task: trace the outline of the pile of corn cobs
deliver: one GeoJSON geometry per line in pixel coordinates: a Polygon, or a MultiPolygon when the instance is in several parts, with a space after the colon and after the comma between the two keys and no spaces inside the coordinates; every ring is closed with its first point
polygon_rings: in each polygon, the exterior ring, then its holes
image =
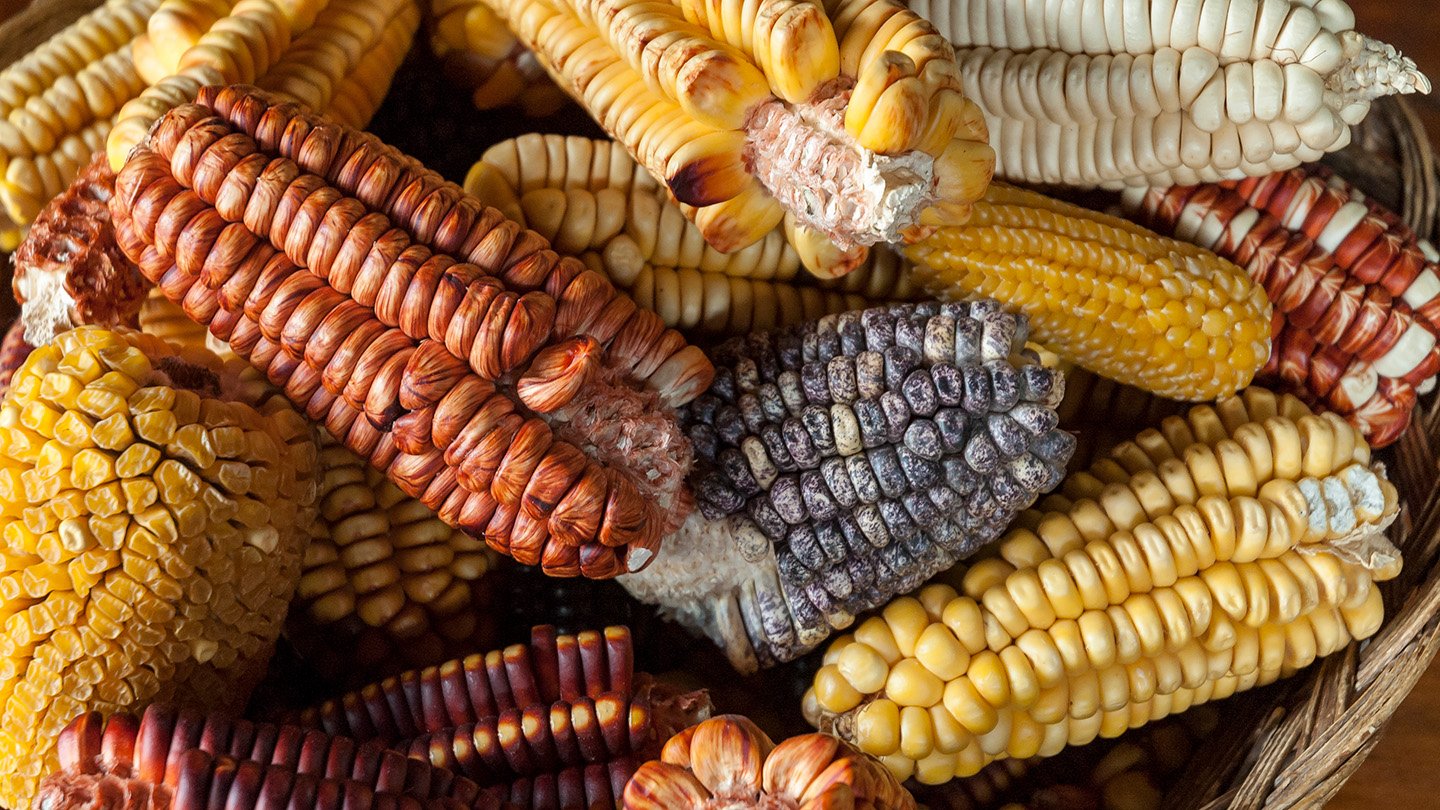
{"type": "Polygon", "coordinates": [[[1164,742],[1122,743],[1078,784],[1018,790],[1027,763],[1284,677],[1380,628],[1380,583],[1402,565],[1385,534],[1402,505],[1370,449],[1396,441],[1440,370],[1437,256],[1393,215],[1310,161],[1343,146],[1376,97],[1430,89],[1411,61],[1357,32],[1343,0],[1141,1],[1068,16],[1069,0],[768,0],[706,4],[684,0],[109,0],[0,72],[0,196],[22,312],[0,355],[0,807],[635,808],[988,806],[998,793],[1108,807],[1157,806],[1175,762],[1164,742]],[[1122,208],[1162,234],[991,179],[1127,189],[1122,208]],[[586,112],[610,138],[513,133],[558,124],[572,130],[586,112]],[[455,170],[474,161],[462,187],[391,143],[455,170]]]}

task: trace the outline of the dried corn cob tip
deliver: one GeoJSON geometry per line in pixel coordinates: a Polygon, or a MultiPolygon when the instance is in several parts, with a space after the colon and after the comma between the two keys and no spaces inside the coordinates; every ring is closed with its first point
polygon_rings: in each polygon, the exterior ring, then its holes
{"type": "Polygon", "coordinates": [[[54,196],[62,193],[102,144],[116,111],[145,88],[130,58],[130,41],[142,32],[160,0],[109,0],[30,51],[0,72],[0,231],[28,226],[54,196]]]}
{"type": "Polygon", "coordinates": [[[503,142],[489,149],[467,174],[466,190],[549,239],[557,250],[575,255],[633,296],[641,307],[658,313],[665,324],[692,335],[729,337],[794,325],[873,304],[916,299],[918,292],[901,260],[885,247],[871,250],[861,266],[839,279],[820,278],[805,268],[782,228],[773,228],[759,241],[732,253],[723,253],[706,243],[701,229],[685,218],[685,214],[635,161],[614,141],[568,136],[531,134],[503,142]]]}
{"type": "Polygon", "coordinates": [[[690,463],[689,446],[667,406],[694,398],[714,373],[702,353],[621,295],[599,275],[548,251],[544,242],[391,148],[247,88],[204,88],[197,103],[169,112],[124,168],[112,210],[142,270],[174,302],[261,370],[310,416],[451,525],[483,538],[491,547],[555,575],[607,578],[648,565],[664,533],[684,519],[690,504],[683,480],[690,463]],[[303,190],[305,203],[270,207],[271,203],[303,190]],[[304,173],[311,164],[329,177],[304,173]]]}
{"type": "Polygon", "coordinates": [[[1203,4],[1155,0],[1082,8],[1067,0],[1036,0],[1019,8],[1007,0],[911,0],[910,7],[936,24],[955,46],[964,93],[983,109],[1001,176],[1016,181],[1110,188],[1200,183],[1284,171],[1344,147],[1375,99],[1394,94],[1429,93],[1431,84],[1410,59],[1354,30],[1355,15],[1342,0],[1317,4],[1311,0],[1217,0],[1203,4]]]}
{"type": "Polygon", "coordinates": [[[1264,376],[1348,418],[1378,447],[1393,442],[1407,427],[1418,395],[1433,388],[1440,365],[1440,271],[1414,235],[1399,219],[1326,170],[1301,168],[1235,184],[1131,191],[1123,198],[1128,214],[1147,226],[1211,250],[1243,267],[1265,290],[1276,310],[1275,336],[1264,376]]]}
{"type": "Polygon", "coordinates": [[[223,807],[244,810],[272,805],[300,807],[415,808],[454,808],[499,809],[503,804],[499,790],[484,790],[468,779],[383,747],[380,743],[333,736],[296,726],[255,723],[220,713],[204,714],[153,704],[139,716],[90,712],[76,716],[59,734],[59,769],[44,779],[35,806],[62,810],[98,807],[152,807],[158,810],[223,807]],[[121,797],[140,804],[122,804],[121,797]]]}
{"type": "Polygon", "coordinates": [[[1252,389],[1144,431],[1027,511],[988,557],[945,577],[959,585],[935,584],[896,600],[831,646],[803,705],[809,720],[882,759],[895,773],[932,785],[971,775],[996,758],[1049,756],[1102,735],[1284,677],[1378,629],[1384,611],[1375,583],[1398,573],[1399,554],[1383,534],[1398,513],[1398,497],[1359,432],[1334,415],[1315,416],[1297,398],[1252,389]]]}
{"type": "Polygon", "coordinates": [[[487,644],[494,636],[493,600],[482,580],[493,566],[495,555],[484,542],[449,526],[420,501],[406,494],[387,478],[323,431],[320,440],[319,516],[304,555],[301,577],[287,623],[287,635],[305,658],[324,675],[355,683],[411,667],[431,665],[487,644]]]}
{"type": "Polygon", "coordinates": [[[681,693],[634,671],[629,631],[620,627],[558,636],[551,626],[534,627],[529,645],[520,644],[388,678],[302,713],[300,724],[324,729],[326,733],[382,742],[388,747],[490,787],[508,785],[512,795],[531,794],[520,806],[554,806],[536,798],[550,782],[580,777],[583,796],[611,795],[610,805],[640,760],[659,754],[661,743],[676,731],[708,717],[711,708],[704,692],[681,693]]]}
{"type": "Polygon", "coordinates": [[[777,745],[747,718],[737,715],[723,715],[705,721],[669,739],[659,759],[643,764],[625,787],[622,806],[627,810],[700,810],[712,807],[743,808],[852,806],[858,808],[915,808],[914,798],[877,762],[828,734],[810,734],[790,738],[777,745]]]}
{"type": "Polygon", "coordinates": [[[963,207],[982,193],[994,167],[981,116],[962,97],[951,47],[921,18],[890,0],[847,0],[826,5],[809,0],[726,6],[644,4],[623,0],[572,0],[546,7],[518,0],[483,0],[535,54],[547,71],[681,203],[706,240],[718,250],[735,251],[756,243],[787,214],[831,249],[801,249],[812,270],[831,276],[841,275],[861,260],[870,245],[904,239],[933,205],[963,207]]]}
{"type": "Polygon", "coordinates": [[[905,249],[918,283],[932,293],[953,300],[993,297],[1028,316],[1035,340],[1067,359],[1111,379],[1173,399],[1204,400],[1231,394],[1247,386],[1268,357],[1271,309],[1264,293],[1241,269],[1203,249],[1156,235],[1125,221],[1008,186],[995,185],[977,205],[968,225],[940,227],[934,234],[905,249]]]}
{"type": "Polygon", "coordinates": [[[476,109],[487,110],[515,104],[526,116],[543,117],[555,113],[569,100],[565,93],[553,84],[533,53],[526,49],[493,11],[478,0],[430,0],[430,46],[435,55],[441,58],[444,72],[451,83],[470,91],[476,109]]]}
{"type": "Polygon", "coordinates": [[[699,460],[692,481],[701,511],[667,541],[667,554],[657,566],[621,581],[631,593],[715,641],[742,671],[797,657],[895,594],[914,587],[1000,534],[1013,516],[1059,482],[1075,440],[1058,428],[1054,408],[1063,396],[1063,379],[1024,353],[1025,322],[991,302],[897,305],[833,317],[802,327],[730,341],[714,353],[720,368],[710,390],[681,412],[699,460]]]}
{"type": "Polygon", "coordinates": [[[17,319],[5,332],[0,344],[0,397],[8,390],[15,373],[18,371],[34,348],[24,340],[24,323],[17,319]]]}
{"type": "Polygon", "coordinates": [[[108,209],[116,177],[99,152],[68,188],[51,202],[39,216],[14,256],[13,293],[22,310],[26,341],[33,345],[49,344],[59,333],[83,324],[134,325],[148,283],[116,243],[108,209]]]}
{"type": "Polygon", "coordinates": [[[202,350],[180,349],[140,333],[81,327],[34,351],[18,371],[0,410],[5,476],[0,477],[0,529],[8,546],[0,576],[0,622],[6,629],[0,667],[0,774],[0,803],[27,807],[40,776],[54,766],[54,736],[73,716],[87,709],[116,712],[163,699],[210,707],[238,707],[262,673],[299,575],[302,547],[314,510],[316,451],[311,431],[301,417],[277,399],[253,399],[236,363],[228,366],[202,350]]]}

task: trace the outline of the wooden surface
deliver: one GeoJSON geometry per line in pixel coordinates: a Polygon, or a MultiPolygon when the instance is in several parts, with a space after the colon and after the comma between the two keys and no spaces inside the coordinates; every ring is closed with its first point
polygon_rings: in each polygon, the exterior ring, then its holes
{"type": "MultiPolygon", "coordinates": [[[[1397,712],[1371,756],[1328,806],[1328,810],[1404,810],[1440,807],[1440,659],[1436,660],[1397,712]]],[[[1357,30],[1391,43],[1414,59],[1440,89],[1440,6],[1433,0],[1349,0],[1357,15],[1357,30]]],[[[1432,137],[1440,145],[1440,92],[1416,101],[1432,137]]]]}

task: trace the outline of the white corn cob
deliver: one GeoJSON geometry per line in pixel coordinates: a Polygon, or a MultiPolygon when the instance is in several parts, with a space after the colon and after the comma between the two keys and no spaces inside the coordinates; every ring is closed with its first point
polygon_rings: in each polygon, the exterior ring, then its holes
{"type": "Polygon", "coordinates": [[[1182,185],[1266,174],[1315,160],[1350,143],[1350,126],[1365,118],[1374,99],[1397,93],[1430,92],[1430,81],[1392,47],[1355,32],[1353,11],[1341,0],[910,0],[911,8],[930,19],[954,44],[966,94],[984,109],[1000,176],[1017,180],[1085,186],[1182,185]]]}

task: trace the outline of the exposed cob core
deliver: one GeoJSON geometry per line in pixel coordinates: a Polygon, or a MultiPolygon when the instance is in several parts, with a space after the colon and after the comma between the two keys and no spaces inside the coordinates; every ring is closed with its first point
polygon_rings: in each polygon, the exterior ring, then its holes
{"type": "Polygon", "coordinates": [[[979,112],[962,97],[951,47],[921,18],[889,0],[845,0],[822,5],[815,0],[768,0],[754,4],[638,3],[627,0],[564,0],[552,4],[520,0],[485,0],[535,53],[560,86],[566,89],[675,196],[712,246],[729,252],[753,244],[785,220],[788,236],[809,268],[830,277],[850,271],[863,259],[868,245],[910,237],[937,206],[958,218],[987,185],[994,164],[979,112]]]}

